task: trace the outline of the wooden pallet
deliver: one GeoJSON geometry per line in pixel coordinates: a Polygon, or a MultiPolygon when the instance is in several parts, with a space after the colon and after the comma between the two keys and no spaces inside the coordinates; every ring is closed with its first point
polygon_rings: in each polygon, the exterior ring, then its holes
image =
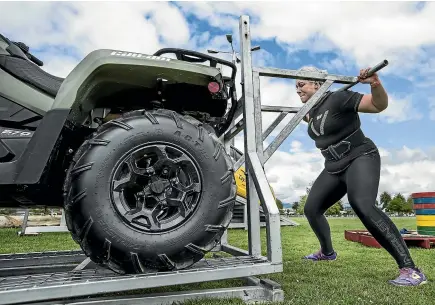
{"type": "MultiPolygon", "coordinates": [[[[357,242],[365,245],[369,247],[382,248],[382,247],[375,239],[367,230],[345,230],[344,236],[346,240],[357,242]]],[[[410,230],[408,234],[402,234],[402,236],[408,246],[415,246],[423,248],[430,249],[431,248],[431,244],[435,244],[435,236],[425,235],[421,235],[416,232],[418,231],[414,231],[410,230]]]]}

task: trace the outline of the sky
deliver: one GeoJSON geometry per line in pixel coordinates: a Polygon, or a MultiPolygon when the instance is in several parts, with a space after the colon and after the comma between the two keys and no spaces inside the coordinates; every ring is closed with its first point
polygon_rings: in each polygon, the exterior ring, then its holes
{"type": "MultiPolygon", "coordinates": [[[[105,48],[151,54],[164,47],[178,47],[204,52],[208,49],[230,50],[224,34],[233,34],[236,49],[239,50],[239,19],[241,15],[249,15],[251,24],[252,45],[260,45],[261,50],[253,52],[253,66],[297,69],[305,65],[313,65],[333,74],[357,76],[360,69],[372,66],[387,58],[389,65],[378,73],[389,96],[389,108],[380,114],[360,114],[364,133],[376,143],[381,153],[382,163],[379,192],[401,193],[407,196],[414,192],[435,191],[435,136],[432,131],[435,124],[435,36],[435,2],[251,2],[247,1],[233,2],[28,2],[0,2],[0,32],[12,40],[26,42],[33,54],[44,62],[43,70],[65,78],[75,65],[93,50],[105,48]]],[[[276,194],[284,202],[293,202],[298,200],[323,169],[322,156],[308,136],[306,122],[301,122],[265,165],[266,175],[276,194]]],[[[261,97],[263,105],[302,106],[296,93],[294,80],[261,77],[261,97]]],[[[264,143],[266,147],[293,116],[289,114],[264,143]]],[[[278,114],[264,113],[262,125],[264,131],[278,114]]],[[[363,93],[370,93],[370,86],[359,84],[351,89],[363,93]]],[[[236,138],[236,146],[243,150],[243,137],[236,138]]],[[[240,65],[237,80],[239,97],[241,90],[240,65]]],[[[223,54],[218,56],[230,60],[229,55],[223,54]]]]}

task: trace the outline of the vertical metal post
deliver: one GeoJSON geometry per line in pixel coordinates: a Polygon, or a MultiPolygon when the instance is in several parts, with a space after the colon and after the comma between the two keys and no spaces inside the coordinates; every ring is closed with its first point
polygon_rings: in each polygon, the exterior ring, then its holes
{"type": "Polygon", "coordinates": [[[261,250],[259,209],[258,198],[263,206],[266,220],[267,246],[268,260],[273,264],[282,264],[282,254],[280,230],[280,216],[278,208],[269,186],[263,167],[263,140],[261,123],[262,115],[261,117],[260,85],[259,74],[253,71],[252,66],[250,29],[249,20],[249,16],[241,16],[240,23],[241,55],[244,97],[244,118],[245,126],[244,130],[245,138],[245,151],[246,171],[249,175],[247,180],[249,219],[250,247],[258,245],[258,250],[261,250]],[[251,192],[255,188],[257,192],[251,192]]]}
{"type": "Polygon", "coordinates": [[[262,122],[262,112],[261,105],[260,82],[260,76],[258,72],[253,72],[253,90],[254,112],[255,134],[256,147],[256,151],[262,163],[263,155],[264,146],[263,148],[262,122]]]}
{"type": "Polygon", "coordinates": [[[67,226],[66,222],[65,213],[64,209],[61,209],[61,215],[60,226],[67,226]]]}
{"type": "MultiPolygon", "coordinates": [[[[244,123],[244,151],[245,155],[250,152],[257,153],[257,146],[256,139],[258,138],[257,133],[255,109],[257,109],[254,104],[253,80],[251,43],[249,25],[249,16],[241,16],[239,24],[241,53],[241,70],[243,83],[242,87],[244,99],[243,111],[244,123]]],[[[248,235],[249,251],[250,255],[257,256],[261,256],[260,222],[259,201],[253,179],[254,174],[248,165],[245,170],[247,177],[246,181],[247,199],[248,229],[248,235]]],[[[262,137],[261,132],[259,137],[262,137]]],[[[261,120],[261,111],[260,118],[261,120]]]]}
{"type": "Polygon", "coordinates": [[[30,209],[26,208],[25,213],[23,217],[22,227],[21,228],[21,232],[18,233],[21,235],[25,235],[28,221],[29,215],[29,210],[30,209]]]}
{"type": "Polygon", "coordinates": [[[228,232],[226,229],[225,231],[222,235],[220,241],[219,251],[224,251],[223,248],[224,246],[228,245],[228,232]]]}

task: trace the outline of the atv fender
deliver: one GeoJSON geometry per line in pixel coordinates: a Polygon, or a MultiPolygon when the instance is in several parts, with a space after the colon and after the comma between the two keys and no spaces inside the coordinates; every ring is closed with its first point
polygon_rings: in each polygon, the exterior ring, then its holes
{"type": "Polygon", "coordinates": [[[174,59],[144,54],[103,49],[91,52],[71,71],[62,84],[51,109],[72,109],[70,120],[74,123],[81,123],[84,115],[96,107],[95,102],[99,97],[111,95],[124,86],[129,87],[155,87],[158,78],[166,79],[168,84],[175,83],[182,83],[206,86],[212,81],[221,82],[222,75],[217,68],[196,64],[174,59]]]}

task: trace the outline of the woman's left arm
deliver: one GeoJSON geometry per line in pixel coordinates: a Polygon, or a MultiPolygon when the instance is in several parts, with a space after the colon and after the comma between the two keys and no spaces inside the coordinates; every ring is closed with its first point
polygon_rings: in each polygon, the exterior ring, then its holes
{"type": "Polygon", "coordinates": [[[362,83],[370,84],[371,88],[371,94],[364,94],[362,98],[358,108],[358,112],[369,113],[378,113],[384,111],[388,106],[388,96],[378,77],[376,73],[369,77],[366,76],[370,68],[360,70],[360,75],[358,78],[359,82],[362,83]]]}

